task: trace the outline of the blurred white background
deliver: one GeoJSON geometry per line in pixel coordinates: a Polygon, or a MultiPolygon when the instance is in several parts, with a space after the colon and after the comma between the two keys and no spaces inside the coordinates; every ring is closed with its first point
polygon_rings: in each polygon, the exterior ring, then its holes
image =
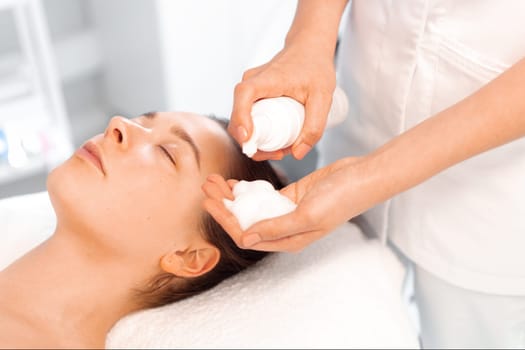
{"type": "MultiPolygon", "coordinates": [[[[45,175],[54,165],[61,162],[88,138],[103,131],[109,119],[114,115],[132,117],[151,110],[184,110],[230,117],[233,89],[246,69],[263,63],[272,57],[281,47],[295,11],[296,0],[6,0],[0,0],[0,197],[45,190],[45,175]]],[[[300,163],[289,158],[283,163],[292,180],[314,166],[315,152],[300,163]]]]}

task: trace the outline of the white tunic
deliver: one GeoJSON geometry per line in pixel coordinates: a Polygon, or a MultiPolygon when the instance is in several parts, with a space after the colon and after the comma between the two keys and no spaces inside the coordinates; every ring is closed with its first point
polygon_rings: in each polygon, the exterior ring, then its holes
{"type": "MultiPolygon", "coordinates": [[[[466,0],[458,1],[403,0],[399,1],[373,0],[354,0],[344,30],[338,60],[338,83],[345,89],[350,101],[350,115],[342,126],[326,132],[320,145],[320,166],[344,156],[367,154],[392,138],[467,96],[494,78],[525,55],[525,1],[466,0]]],[[[364,218],[379,236],[387,237],[418,265],[447,281],[461,287],[495,294],[525,295],[525,137],[472,158],[450,168],[412,189],[365,213],[364,218]]],[[[522,88],[525,99],[525,80],[522,88]]]]}

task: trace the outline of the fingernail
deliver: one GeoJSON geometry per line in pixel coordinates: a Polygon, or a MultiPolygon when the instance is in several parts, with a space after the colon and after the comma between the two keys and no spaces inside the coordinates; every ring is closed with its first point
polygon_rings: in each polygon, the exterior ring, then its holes
{"type": "Polygon", "coordinates": [[[258,233],[257,235],[255,232],[255,234],[251,234],[243,238],[243,245],[246,247],[250,247],[261,241],[261,238],[258,233]]]}
{"type": "Polygon", "coordinates": [[[238,126],[240,127],[237,127],[237,133],[238,139],[242,142],[246,140],[248,134],[246,129],[242,126],[238,126]]]}
{"type": "Polygon", "coordinates": [[[296,147],[294,154],[297,159],[301,159],[305,157],[307,153],[311,150],[312,147],[304,143],[303,143],[296,147]]]}

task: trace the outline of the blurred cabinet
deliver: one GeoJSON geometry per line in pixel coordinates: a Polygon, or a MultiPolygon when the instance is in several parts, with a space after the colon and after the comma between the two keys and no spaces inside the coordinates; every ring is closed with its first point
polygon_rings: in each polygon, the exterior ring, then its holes
{"type": "Polygon", "coordinates": [[[0,55],[0,185],[8,185],[11,181],[40,172],[53,167],[70,156],[73,150],[69,122],[66,113],[54,55],[43,10],[39,0],[0,0],[0,11],[10,13],[16,36],[16,50],[0,55]]]}
{"type": "Polygon", "coordinates": [[[101,131],[106,124],[110,109],[105,101],[100,77],[103,71],[102,58],[91,21],[89,0],[0,0],[0,156],[0,198],[20,194],[44,190],[48,171],[71,155],[74,149],[88,138],[101,131]],[[11,154],[7,155],[8,146],[11,154]]]}

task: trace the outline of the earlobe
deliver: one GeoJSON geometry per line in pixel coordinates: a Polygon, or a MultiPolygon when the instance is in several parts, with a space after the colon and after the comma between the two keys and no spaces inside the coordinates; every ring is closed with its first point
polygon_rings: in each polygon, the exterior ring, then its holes
{"type": "Polygon", "coordinates": [[[165,255],[161,258],[160,265],[164,271],[180,277],[197,277],[206,273],[213,269],[220,259],[220,251],[214,246],[207,244],[206,246],[195,248],[189,248],[185,250],[174,250],[165,255]]]}

